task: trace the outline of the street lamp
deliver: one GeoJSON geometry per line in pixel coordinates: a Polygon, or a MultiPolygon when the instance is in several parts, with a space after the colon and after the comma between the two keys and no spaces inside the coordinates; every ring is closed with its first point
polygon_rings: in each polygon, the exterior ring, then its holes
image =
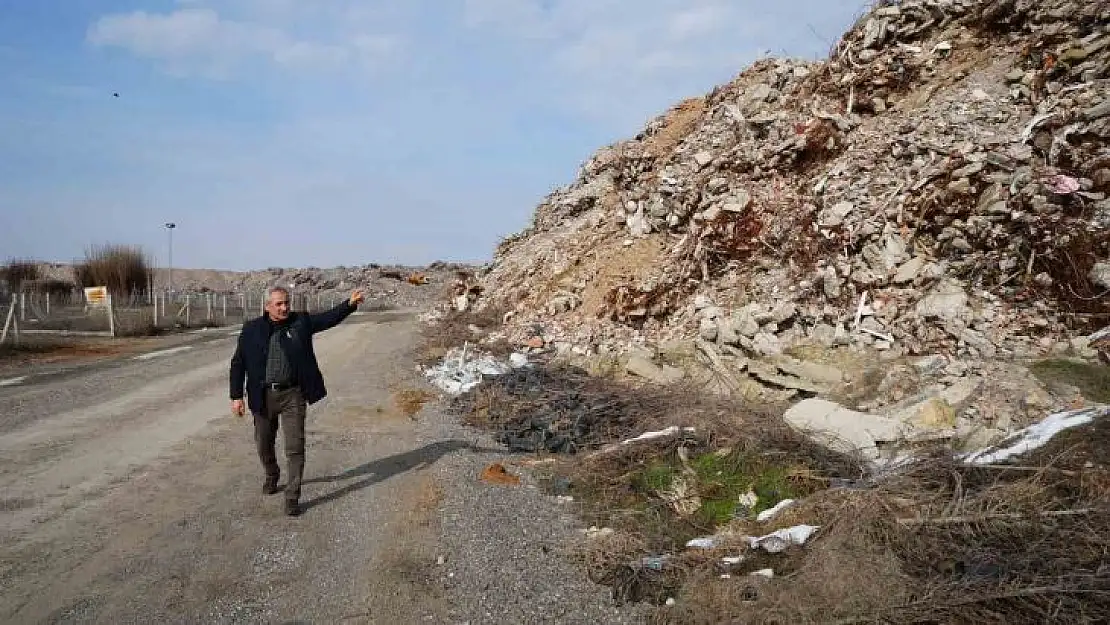
{"type": "Polygon", "coordinates": [[[168,265],[168,278],[167,283],[169,292],[172,296],[172,279],[173,263],[172,252],[173,248],[172,246],[173,236],[172,238],[173,231],[176,227],[176,224],[172,222],[168,222],[163,225],[168,231],[169,244],[168,265]]]}

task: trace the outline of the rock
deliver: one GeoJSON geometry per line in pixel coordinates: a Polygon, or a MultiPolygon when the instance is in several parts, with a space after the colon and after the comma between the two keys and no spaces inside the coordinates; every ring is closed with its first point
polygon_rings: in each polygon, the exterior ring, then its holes
{"type": "Polygon", "coordinates": [[[668,369],[658,365],[642,355],[638,354],[631,354],[628,359],[625,366],[626,371],[635,375],[659,384],[669,384],[680,380],[683,376],[681,371],[672,368],[668,369]]]}
{"type": "Polygon", "coordinates": [[[700,294],[695,296],[693,304],[696,312],[699,312],[714,306],[714,301],[706,295],[700,294]]]}
{"type": "Polygon", "coordinates": [[[730,345],[736,345],[740,343],[741,335],[738,331],[734,322],[730,319],[724,319],[717,324],[716,333],[716,338],[721,344],[730,345]]]}
{"type": "Polygon", "coordinates": [[[760,330],[759,323],[748,308],[736,312],[730,317],[729,322],[733,329],[738,335],[749,338],[753,338],[760,330]]]}
{"type": "Polygon", "coordinates": [[[948,186],[948,190],[951,192],[962,195],[970,194],[972,191],[972,187],[970,182],[966,177],[952,181],[948,186]]]}
{"type": "Polygon", "coordinates": [[[771,318],[774,323],[781,324],[793,318],[797,315],[797,307],[793,302],[787,301],[781,303],[773,308],[771,312],[771,318]]]}
{"type": "Polygon", "coordinates": [[[894,284],[904,284],[912,282],[918,277],[927,262],[925,258],[921,256],[917,256],[907,261],[897,268],[896,272],[892,280],[894,284]]]}
{"type": "Polygon", "coordinates": [[[1096,262],[1088,275],[1088,279],[1094,284],[1103,289],[1110,289],[1110,262],[1096,262]]]}
{"type": "Polygon", "coordinates": [[[840,297],[842,281],[840,279],[836,274],[835,271],[827,271],[823,277],[822,286],[825,296],[831,299],[840,297]]]}
{"type": "Polygon", "coordinates": [[[941,398],[931,398],[911,408],[904,414],[898,415],[899,420],[914,424],[919,427],[935,429],[948,429],[956,427],[956,412],[953,407],[941,398]]]}
{"type": "Polygon", "coordinates": [[[942,355],[931,355],[916,359],[912,362],[912,366],[920,373],[928,375],[937,373],[944,368],[948,361],[946,357],[942,355]]]}
{"type": "Polygon", "coordinates": [[[823,364],[806,361],[802,361],[783,356],[774,361],[779,370],[793,376],[826,385],[837,385],[844,383],[844,373],[838,368],[823,364]]]}
{"type": "Polygon", "coordinates": [[[960,451],[967,453],[985,449],[999,442],[1007,436],[1007,432],[1000,429],[983,427],[973,428],[966,432],[961,432],[960,437],[961,439],[959,447],[960,451]]]}
{"type": "Polygon", "coordinates": [[[782,353],[784,347],[781,341],[774,335],[763,332],[759,332],[752,338],[753,349],[756,353],[766,356],[773,356],[782,353]]]}
{"type": "Polygon", "coordinates": [[[1101,103],[1083,111],[1083,116],[1086,120],[1093,121],[1110,115],[1110,98],[1108,98],[1101,103]]]}
{"type": "Polygon", "coordinates": [[[849,214],[854,210],[854,206],[851,202],[843,201],[821,211],[818,217],[818,225],[824,227],[833,227],[841,225],[849,214]]]}
{"type": "Polygon", "coordinates": [[[572,311],[580,304],[580,300],[574,295],[567,294],[554,297],[548,302],[547,310],[549,315],[555,315],[572,311]]]}
{"type": "Polygon", "coordinates": [[[1025,75],[1025,71],[1021,69],[1015,69],[1006,74],[1006,80],[1009,82],[1020,82],[1024,79],[1025,75]]]}
{"type": "Polygon", "coordinates": [[[902,438],[903,426],[897,420],[851,410],[829,400],[811,398],[799,402],[786,411],[783,418],[788,425],[804,433],[820,444],[843,453],[859,453],[868,460],[875,460],[879,458],[877,443],[897,441],[902,438]]]}
{"type": "Polygon", "coordinates": [[[699,324],[699,337],[704,340],[712,342],[716,340],[719,333],[718,324],[712,319],[706,318],[702,318],[699,324]]]}
{"type": "Polygon", "coordinates": [[[834,327],[825,323],[819,323],[810,330],[809,336],[812,341],[823,346],[831,346],[835,340],[836,332],[834,327]]]}
{"type": "Polygon", "coordinates": [[[773,366],[761,362],[749,361],[747,369],[752,376],[761,381],[769,384],[787,389],[798,390],[815,394],[827,392],[826,388],[812,381],[792,376],[778,374],[773,366]]]}
{"type": "Polygon", "coordinates": [[[941,283],[917,303],[915,311],[919,316],[925,318],[956,319],[966,317],[970,312],[968,305],[968,296],[959,282],[949,279],[941,283]]]}
{"type": "Polygon", "coordinates": [[[950,429],[955,427],[957,415],[966,410],[981,388],[983,382],[978,379],[965,379],[933,396],[903,409],[895,411],[888,416],[893,419],[927,429],[950,429]]]}
{"type": "Polygon", "coordinates": [[[694,155],[694,159],[698,166],[703,168],[709,165],[713,160],[713,156],[710,152],[702,150],[698,152],[694,155]]]}
{"type": "Polygon", "coordinates": [[[724,211],[736,213],[742,212],[749,208],[753,200],[747,191],[740,191],[729,201],[725,202],[722,208],[724,211]]]}

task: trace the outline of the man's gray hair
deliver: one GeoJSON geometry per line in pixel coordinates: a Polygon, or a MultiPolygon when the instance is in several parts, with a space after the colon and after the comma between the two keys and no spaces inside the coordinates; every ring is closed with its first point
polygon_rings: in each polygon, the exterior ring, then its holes
{"type": "Polygon", "coordinates": [[[285,294],[287,298],[291,297],[290,291],[286,287],[280,286],[274,286],[269,288],[267,294],[267,299],[272,299],[272,295],[275,293],[281,293],[285,294]]]}

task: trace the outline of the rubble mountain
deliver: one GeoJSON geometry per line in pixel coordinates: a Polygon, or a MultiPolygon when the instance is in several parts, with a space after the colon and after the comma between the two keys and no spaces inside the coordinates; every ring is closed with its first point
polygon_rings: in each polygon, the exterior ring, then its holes
{"type": "Polygon", "coordinates": [[[480,277],[480,306],[507,309],[507,332],[520,342],[541,331],[547,341],[582,354],[620,351],[630,344],[695,337],[757,356],[774,356],[797,344],[855,345],[906,356],[940,352],[972,359],[1035,356],[1108,323],[1110,283],[1110,2],[1083,0],[915,0],[878,2],[840,40],[822,62],[769,58],[758,60],[729,83],[678,104],[647,124],[636,137],[601,149],[585,162],[575,180],[544,198],[526,229],[505,239],[480,277]]]}

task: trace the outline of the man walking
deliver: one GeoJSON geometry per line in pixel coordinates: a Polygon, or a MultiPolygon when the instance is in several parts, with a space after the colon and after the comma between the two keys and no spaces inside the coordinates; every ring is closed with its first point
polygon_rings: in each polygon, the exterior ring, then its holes
{"type": "Polygon", "coordinates": [[[231,409],[235,416],[245,415],[243,398],[245,382],[247,404],[253,416],[257,451],[265,472],[264,494],[277,493],[280,471],[275,452],[276,435],[280,425],[283,430],[289,476],[285,491],[285,514],[292,516],[300,515],[299,501],[305,460],[305,429],[306,407],[324,398],[327,392],[313,348],[312,335],[336,326],[355,310],[363,300],[362,290],[355,290],[347,300],[330,310],[317,314],[302,314],[290,311],[290,292],[280,286],[269,290],[264,314],[243,324],[230,365],[230,387],[231,409]]]}

